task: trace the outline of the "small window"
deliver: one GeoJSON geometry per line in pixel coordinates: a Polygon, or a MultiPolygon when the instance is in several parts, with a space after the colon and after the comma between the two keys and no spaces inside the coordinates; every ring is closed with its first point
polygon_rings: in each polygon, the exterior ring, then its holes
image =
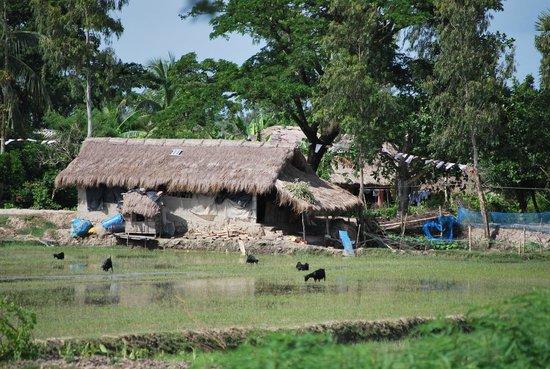
{"type": "Polygon", "coordinates": [[[172,151],[170,155],[173,156],[181,156],[181,155],[183,151],[182,149],[172,149],[172,151]]]}

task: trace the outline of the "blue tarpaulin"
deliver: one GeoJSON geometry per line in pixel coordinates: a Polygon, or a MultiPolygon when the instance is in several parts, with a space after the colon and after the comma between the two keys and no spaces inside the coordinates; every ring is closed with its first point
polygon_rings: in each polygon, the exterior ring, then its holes
{"type": "Polygon", "coordinates": [[[124,219],[122,215],[119,213],[115,215],[106,219],[101,222],[102,225],[105,230],[112,231],[119,230],[124,223],[124,219]]]}
{"type": "Polygon", "coordinates": [[[454,237],[454,228],[458,223],[457,218],[451,215],[447,216],[439,215],[435,220],[429,221],[424,224],[422,228],[423,232],[427,239],[435,241],[452,241],[454,237]],[[435,231],[441,233],[441,236],[435,236],[431,233],[435,231]]]}
{"type": "Polygon", "coordinates": [[[92,224],[89,220],[78,218],[76,218],[71,221],[71,229],[70,233],[71,237],[80,237],[86,235],[88,231],[92,226],[92,224]]]}

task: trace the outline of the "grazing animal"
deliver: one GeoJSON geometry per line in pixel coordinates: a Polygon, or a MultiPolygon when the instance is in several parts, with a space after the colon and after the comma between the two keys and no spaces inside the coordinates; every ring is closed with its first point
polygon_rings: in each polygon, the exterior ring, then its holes
{"type": "Polygon", "coordinates": [[[246,263],[253,264],[257,264],[259,261],[255,256],[251,255],[247,255],[246,262],[246,263]]]}
{"type": "Polygon", "coordinates": [[[315,282],[322,280],[326,280],[325,270],[323,269],[318,269],[311,273],[306,275],[305,278],[306,283],[309,280],[307,279],[313,278],[315,282]]]}
{"type": "Polygon", "coordinates": [[[303,263],[299,262],[296,265],[296,269],[299,271],[308,271],[309,269],[309,264],[307,263],[301,264],[303,263]]]}
{"type": "Polygon", "coordinates": [[[63,251],[59,253],[54,253],[53,256],[54,258],[59,260],[63,260],[65,256],[63,251]]]}
{"type": "Polygon", "coordinates": [[[110,270],[113,272],[113,265],[111,257],[110,257],[104,261],[102,265],[102,269],[106,272],[110,270]]]}

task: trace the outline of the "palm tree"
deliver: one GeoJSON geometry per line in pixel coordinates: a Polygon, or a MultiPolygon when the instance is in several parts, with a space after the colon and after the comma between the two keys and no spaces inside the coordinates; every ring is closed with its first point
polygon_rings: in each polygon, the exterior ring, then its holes
{"type": "Polygon", "coordinates": [[[541,87],[550,89],[550,11],[545,11],[539,15],[538,19],[536,23],[536,29],[539,33],[535,38],[535,44],[537,48],[542,54],[542,58],[540,67],[541,83],[541,87]]]}
{"type": "Polygon", "coordinates": [[[175,91],[169,76],[169,71],[175,62],[175,56],[170,53],[168,59],[156,58],[150,60],[147,64],[150,80],[151,78],[152,88],[162,92],[162,107],[163,109],[170,105],[174,97],[175,91]]]}
{"type": "Polygon", "coordinates": [[[37,44],[40,35],[34,32],[15,30],[11,29],[8,23],[8,17],[7,0],[4,0],[2,8],[2,19],[0,31],[1,38],[2,68],[0,72],[0,154],[3,154],[5,150],[5,141],[8,128],[14,129],[17,125],[22,126],[25,119],[20,112],[19,99],[20,94],[28,96],[38,104],[44,104],[47,100],[47,95],[37,74],[20,56],[30,47],[37,44]]]}

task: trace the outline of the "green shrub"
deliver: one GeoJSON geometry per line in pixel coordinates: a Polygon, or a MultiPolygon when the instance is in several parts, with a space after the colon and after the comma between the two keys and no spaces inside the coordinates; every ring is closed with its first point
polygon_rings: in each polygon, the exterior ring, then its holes
{"type": "Polygon", "coordinates": [[[36,323],[36,317],[34,313],[21,307],[10,301],[4,299],[0,301],[0,360],[18,360],[24,358],[31,358],[35,356],[37,352],[37,348],[32,341],[32,331],[36,323]]]}

